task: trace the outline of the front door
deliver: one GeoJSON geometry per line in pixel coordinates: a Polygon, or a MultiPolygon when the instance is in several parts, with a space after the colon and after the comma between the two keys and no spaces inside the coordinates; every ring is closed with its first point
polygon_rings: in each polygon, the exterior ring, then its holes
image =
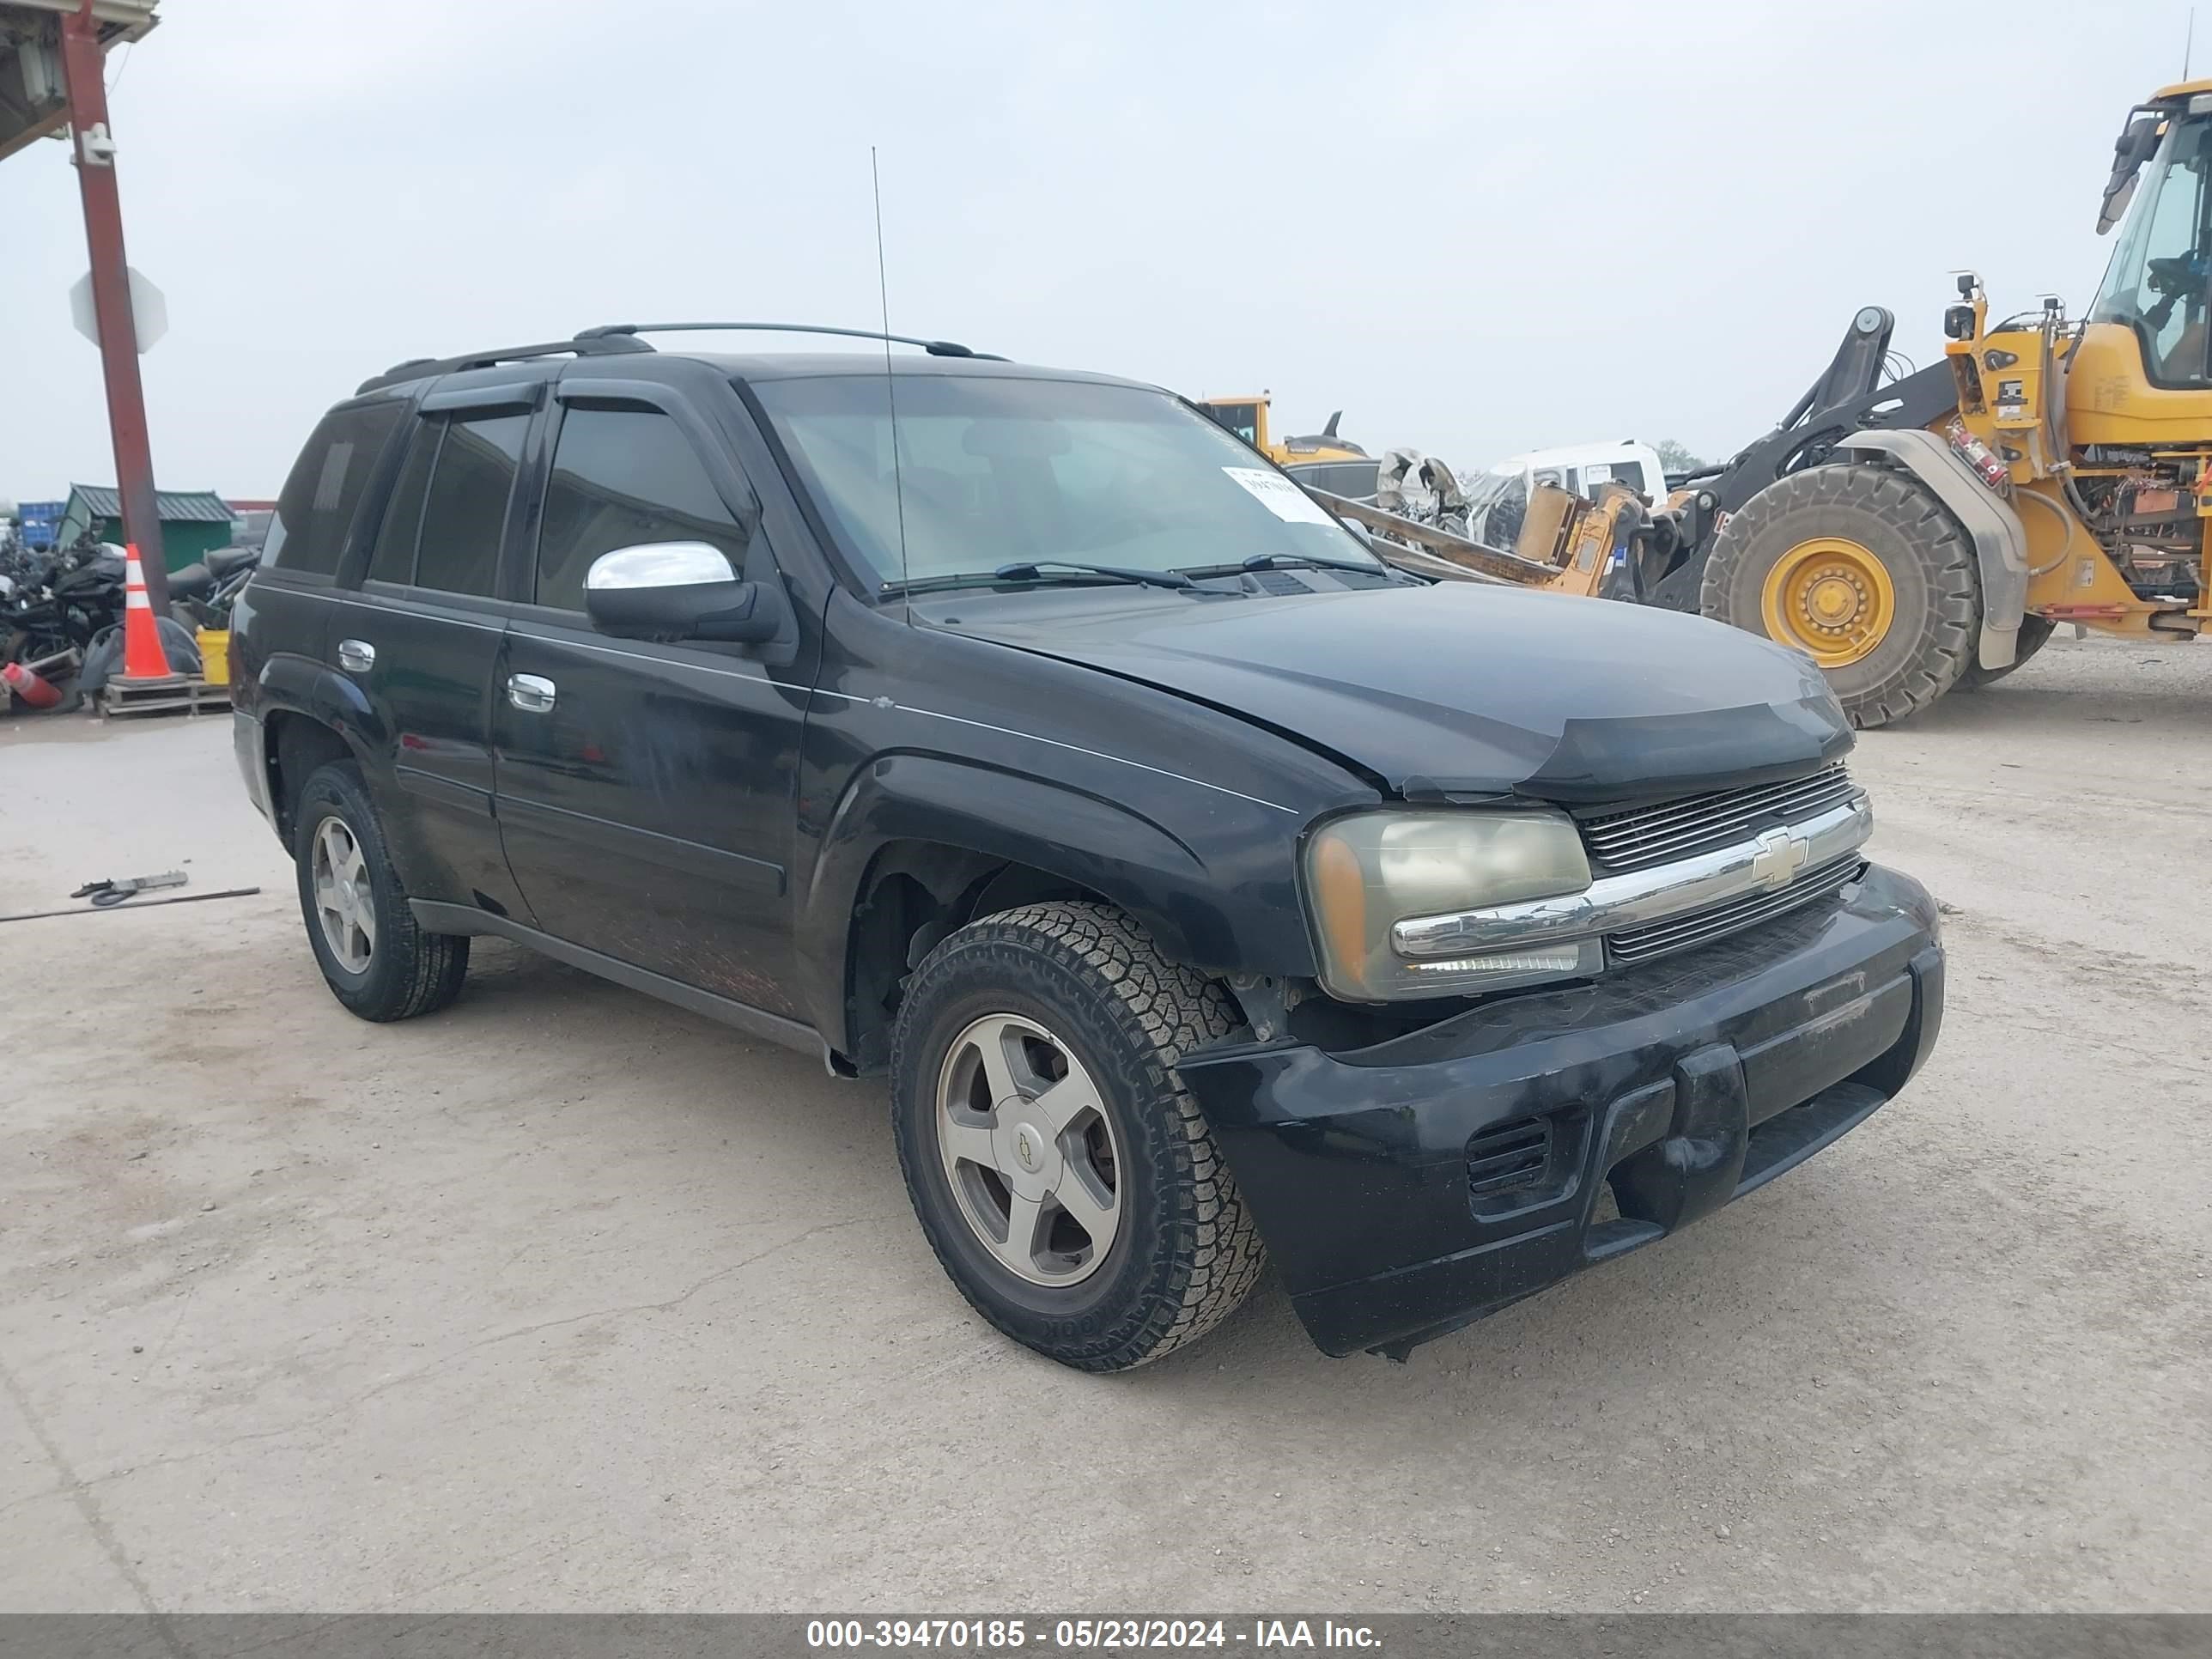
{"type": "Polygon", "coordinates": [[[507,861],[545,933],[751,1007],[791,1016],[791,879],[799,744],[812,667],[811,634],[768,647],[647,644],[597,634],[584,614],[584,578],[597,556],[623,546],[684,541],[714,544],[747,579],[775,580],[774,563],[746,483],[725,446],[680,398],[663,388],[641,386],[618,397],[591,384],[563,392],[540,522],[532,603],[516,607],[493,711],[498,811],[507,861]]]}

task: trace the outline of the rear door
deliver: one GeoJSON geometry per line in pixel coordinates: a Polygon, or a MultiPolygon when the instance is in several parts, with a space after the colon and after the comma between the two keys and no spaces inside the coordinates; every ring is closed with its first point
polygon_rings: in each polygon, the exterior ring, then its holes
{"type": "Polygon", "coordinates": [[[811,621],[773,645],[649,644],[599,635],[584,613],[584,580],[593,559],[618,547],[686,540],[716,545],[747,580],[780,580],[753,491],[714,422],[672,386],[587,377],[562,383],[528,603],[516,606],[494,720],[499,811],[507,857],[541,928],[560,939],[753,1007],[792,1015],[790,898],[799,744],[817,645],[811,621]]]}
{"type": "Polygon", "coordinates": [[[337,575],[359,516],[384,452],[408,416],[404,400],[387,397],[343,405],[325,417],[305,446],[285,483],[264,544],[264,566],[234,613],[233,666],[239,706],[252,708],[264,678],[283,685],[311,683],[330,660],[330,637],[338,603],[337,575]]]}
{"type": "Polygon", "coordinates": [[[495,596],[514,488],[538,386],[526,385],[425,398],[378,527],[360,592],[342,600],[333,644],[335,663],[363,694],[386,744],[386,784],[398,807],[388,827],[404,844],[403,872],[412,896],[477,907],[526,920],[528,913],[506,863],[494,817],[489,708],[508,605],[495,596]]]}

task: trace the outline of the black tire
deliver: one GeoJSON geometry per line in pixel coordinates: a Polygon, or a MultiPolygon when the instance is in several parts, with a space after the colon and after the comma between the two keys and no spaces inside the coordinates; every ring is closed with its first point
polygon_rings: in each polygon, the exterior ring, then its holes
{"type": "Polygon", "coordinates": [[[310,775],[294,804],[294,851],[303,921],[313,952],[333,994],[351,1013],[379,1024],[408,1018],[444,1008],[459,994],[467,969],[470,942],[466,937],[428,933],[417,926],[389,856],[385,835],[358,769],[349,761],[326,763],[310,775]],[[356,971],[339,957],[318,913],[313,869],[316,840],[334,820],[358,848],[368,883],[375,935],[364,965],[356,971]]]}
{"type": "Polygon", "coordinates": [[[1958,683],[1975,652],[1981,611],[1979,575],[1969,540],[1934,495],[1908,474],[1869,465],[1830,464],[1793,474],[1765,489],[1722,527],[1705,568],[1699,605],[1704,615],[1764,635],[1763,596],[1769,574],[1790,550],[1816,537],[1838,537],[1856,543],[1881,562],[1895,593],[1893,619],[1881,643],[1859,660],[1826,672],[1853,726],[1876,728],[1923,709],[1958,683]]]}
{"type": "Polygon", "coordinates": [[[900,1012],[892,1054],[892,1116],[901,1164],[921,1228],[947,1273],[974,1308],[999,1330],[1051,1358],[1084,1371],[1117,1371],[1152,1361],[1209,1331],[1245,1299],[1258,1279],[1265,1257],[1249,1215],[1195,1103],[1182,1086],[1175,1067],[1186,1050],[1229,1033],[1239,1023],[1222,988],[1165,958],[1134,921],[1108,905],[1073,902],[1027,905],[957,930],[933,951],[913,976],[900,1012]],[[1000,1014],[1036,1023],[1061,1042],[1095,1082],[1117,1146],[1118,1231],[1088,1279],[1066,1286],[1028,1283],[993,1255],[956,1200],[939,1151],[938,1090],[954,1043],[978,1021],[1000,1014]]]}
{"type": "Polygon", "coordinates": [[[1969,661],[1958,683],[1960,690],[1978,690],[2002,679],[2031,659],[2051,637],[2057,624],[2049,618],[2031,615],[2023,617],[2018,631],[2014,661],[1997,669],[1983,669],[1977,658],[1969,661]]]}

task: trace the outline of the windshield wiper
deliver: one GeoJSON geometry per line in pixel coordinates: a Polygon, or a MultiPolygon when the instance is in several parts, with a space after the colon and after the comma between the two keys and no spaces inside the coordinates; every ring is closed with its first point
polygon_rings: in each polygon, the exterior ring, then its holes
{"type": "Polygon", "coordinates": [[[1058,573],[1066,573],[1057,580],[1126,583],[1184,590],[1195,586],[1187,575],[1169,571],[1048,559],[1008,562],[989,572],[954,573],[884,583],[878,591],[880,597],[889,597],[1003,582],[1033,583],[1053,582],[1058,573]]]}
{"type": "Polygon", "coordinates": [[[1000,565],[993,574],[999,580],[1028,582],[1048,580],[1048,572],[1061,572],[1090,575],[1116,581],[1177,589],[1194,586],[1188,576],[1172,571],[1048,559],[1038,561],[1025,561],[1000,565]]]}
{"type": "Polygon", "coordinates": [[[1206,567],[1184,568],[1183,574],[1192,576],[1214,576],[1281,568],[1317,568],[1345,571],[1385,577],[1393,576],[1393,568],[1380,560],[1369,563],[1303,555],[1279,555],[1264,552],[1251,555],[1237,563],[1206,567]]]}

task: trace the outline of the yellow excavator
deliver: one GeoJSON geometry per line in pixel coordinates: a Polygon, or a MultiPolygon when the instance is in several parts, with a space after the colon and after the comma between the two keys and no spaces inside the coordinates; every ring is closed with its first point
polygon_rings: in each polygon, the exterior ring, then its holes
{"type": "Polygon", "coordinates": [[[2129,112],[2097,218],[2098,234],[2121,227],[2107,271],[2084,317],[2069,320],[2054,296],[2034,312],[1991,323],[1980,278],[1964,274],[1943,319],[1944,360],[1917,374],[1885,378],[1893,318],[1879,306],[1859,312],[1828,371],[1771,432],[1723,467],[1686,479],[1614,561],[1601,589],[1607,596],[1697,611],[1804,650],[1821,666],[1856,724],[1872,727],[1915,714],[1956,687],[1987,684],[2027,660],[2063,622],[2120,635],[2194,635],[2204,627],[2212,566],[2212,79],[2161,89],[2129,112]]]}

